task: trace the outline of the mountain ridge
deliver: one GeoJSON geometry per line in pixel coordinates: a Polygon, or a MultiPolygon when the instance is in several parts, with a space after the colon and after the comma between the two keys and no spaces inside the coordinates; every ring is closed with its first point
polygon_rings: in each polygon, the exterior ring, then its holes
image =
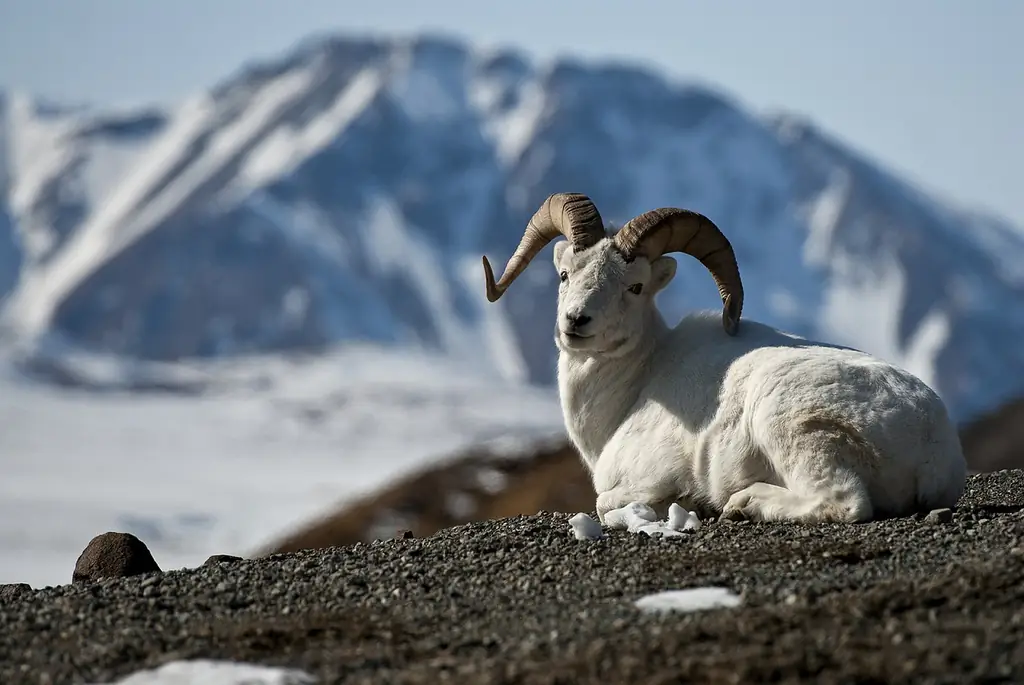
{"type": "MultiPolygon", "coordinates": [[[[616,60],[557,59],[539,63],[514,47],[480,51],[455,38],[426,34],[401,38],[333,35],[310,38],[278,58],[252,61],[205,91],[173,107],[36,113],[1,96],[5,190],[0,218],[0,294],[7,274],[7,302],[0,313],[7,336],[37,350],[51,340],[128,359],[165,361],[258,352],[315,351],[351,341],[432,349],[523,382],[550,384],[553,378],[554,275],[544,251],[499,304],[484,301],[479,254],[504,265],[535,207],[552,191],[585,191],[614,225],[655,206],[688,206],[712,217],[734,244],[748,293],[744,314],[804,335],[858,347],[905,365],[939,390],[959,419],[968,419],[1023,390],[1024,354],[1009,342],[1024,331],[1024,315],[1011,308],[1024,292],[1019,264],[1024,238],[1006,221],[928,194],[797,115],[753,115],[725,93],[672,79],[649,67],[616,60]]],[[[695,261],[680,254],[680,273],[658,302],[670,322],[692,309],[718,306],[714,283],[695,261]]]]}

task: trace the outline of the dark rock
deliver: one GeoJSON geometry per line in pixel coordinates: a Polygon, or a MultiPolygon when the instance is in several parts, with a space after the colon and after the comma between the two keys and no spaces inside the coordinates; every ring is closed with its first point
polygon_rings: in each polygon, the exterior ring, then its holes
{"type": "Polygon", "coordinates": [[[395,534],[395,539],[413,539],[415,536],[411,530],[402,530],[395,534]]]}
{"type": "Polygon", "coordinates": [[[214,554],[207,558],[207,559],[203,564],[203,566],[208,566],[223,563],[235,563],[243,560],[243,558],[235,555],[219,554],[214,554]]]}
{"type": "Polygon", "coordinates": [[[137,537],[129,533],[107,532],[93,538],[78,559],[72,578],[73,584],[93,581],[103,578],[120,578],[160,571],[159,567],[145,544],[137,537]]]}
{"type": "Polygon", "coordinates": [[[31,586],[25,583],[13,583],[11,584],[0,584],[0,602],[3,602],[9,599],[13,599],[24,593],[31,593],[32,589],[31,586]]]}
{"type": "Polygon", "coordinates": [[[942,508],[933,510],[925,517],[925,521],[932,524],[947,523],[951,522],[953,517],[953,513],[951,509],[947,508],[942,508]]]}

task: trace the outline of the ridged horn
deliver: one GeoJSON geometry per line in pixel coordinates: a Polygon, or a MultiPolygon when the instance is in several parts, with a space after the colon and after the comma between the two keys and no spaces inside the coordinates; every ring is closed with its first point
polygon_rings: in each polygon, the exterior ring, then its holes
{"type": "Polygon", "coordinates": [[[500,279],[495,283],[493,272],[487,258],[483,257],[487,297],[490,302],[497,301],[540,250],[556,237],[563,235],[569,240],[575,249],[586,249],[605,236],[602,219],[593,202],[585,195],[578,193],[556,193],[549,196],[531,218],[518,247],[510,258],[500,279]]]}
{"type": "Polygon", "coordinates": [[[743,288],[735,255],[731,244],[717,226],[706,216],[689,210],[674,208],[659,208],[639,215],[628,222],[614,237],[615,244],[629,261],[642,254],[651,261],[669,252],[680,252],[688,254],[699,260],[712,275],[718,288],[723,304],[723,325],[728,335],[736,335],[743,305],[743,288]]]}

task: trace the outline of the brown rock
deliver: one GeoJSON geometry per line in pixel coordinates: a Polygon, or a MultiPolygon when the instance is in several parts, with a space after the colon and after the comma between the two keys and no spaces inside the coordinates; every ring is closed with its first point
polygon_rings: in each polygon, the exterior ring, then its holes
{"type": "Polygon", "coordinates": [[[94,537],[78,559],[72,578],[73,583],[89,582],[104,578],[120,578],[160,571],[159,567],[146,546],[140,539],[129,533],[108,532],[94,537]]]}

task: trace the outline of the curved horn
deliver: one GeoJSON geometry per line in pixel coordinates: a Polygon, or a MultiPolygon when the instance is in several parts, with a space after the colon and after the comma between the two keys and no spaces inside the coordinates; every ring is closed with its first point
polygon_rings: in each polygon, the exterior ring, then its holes
{"type": "Polygon", "coordinates": [[[736,335],[743,304],[743,289],[735,254],[729,241],[715,224],[707,217],[697,212],[675,208],[659,208],[642,214],[632,219],[614,236],[615,244],[629,261],[641,254],[651,261],[666,253],[676,251],[685,253],[695,257],[708,269],[715,280],[723,303],[723,326],[729,335],[736,335]]]}
{"type": "Polygon", "coordinates": [[[568,238],[575,249],[584,249],[593,245],[605,236],[601,216],[592,201],[585,195],[578,193],[556,193],[549,196],[531,218],[518,247],[510,258],[500,279],[495,283],[492,269],[486,257],[483,257],[487,297],[490,302],[496,301],[543,247],[560,234],[568,238]]]}

